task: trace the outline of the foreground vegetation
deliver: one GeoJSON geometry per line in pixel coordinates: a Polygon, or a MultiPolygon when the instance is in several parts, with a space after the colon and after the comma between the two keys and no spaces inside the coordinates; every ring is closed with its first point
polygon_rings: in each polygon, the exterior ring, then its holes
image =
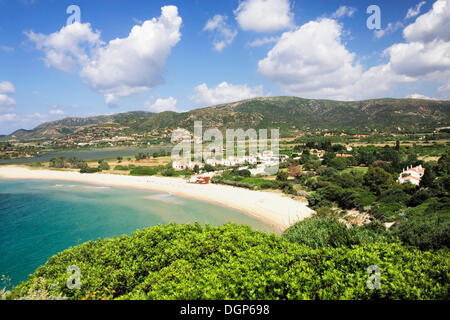
{"type": "Polygon", "coordinates": [[[88,242],[60,253],[49,259],[46,265],[39,268],[27,281],[14,288],[8,299],[31,298],[38,296],[74,299],[312,299],[449,299],[449,284],[450,258],[447,250],[426,251],[405,247],[398,241],[380,233],[377,226],[372,226],[364,230],[350,231],[353,235],[348,242],[346,231],[334,222],[319,223],[314,218],[288,230],[283,237],[261,233],[244,226],[228,225],[217,227],[194,225],[177,225],[159,226],[136,232],[131,236],[124,236],[106,240],[88,242]],[[78,291],[65,288],[68,278],[67,267],[77,265],[81,271],[81,287],[78,291]],[[381,271],[381,290],[368,290],[367,283],[370,276],[366,270],[375,264],[381,271]],[[309,239],[303,230],[315,231],[312,236],[319,240],[309,239]]]}

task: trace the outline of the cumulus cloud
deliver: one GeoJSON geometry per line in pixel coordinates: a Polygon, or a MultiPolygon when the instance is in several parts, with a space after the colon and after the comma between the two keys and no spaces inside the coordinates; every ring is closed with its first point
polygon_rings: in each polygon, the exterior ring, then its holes
{"type": "Polygon", "coordinates": [[[0,123],[1,125],[0,130],[0,134],[10,134],[14,131],[18,129],[31,129],[42,123],[42,122],[51,120],[47,114],[36,113],[30,114],[18,114],[14,112],[4,114],[0,115],[0,123]]]}
{"type": "Polygon", "coordinates": [[[385,51],[390,55],[390,60],[394,71],[398,73],[414,77],[426,76],[436,72],[441,73],[444,71],[450,70],[450,42],[446,42],[441,40],[434,40],[434,41],[427,43],[416,42],[395,44],[385,51]]]}
{"type": "Polygon", "coordinates": [[[334,19],[320,19],[306,23],[292,31],[285,32],[264,59],[260,60],[258,64],[259,73],[278,84],[287,94],[316,98],[326,98],[344,100],[362,99],[380,97],[389,92],[399,84],[421,81],[433,81],[440,84],[437,95],[442,98],[450,96],[450,54],[450,35],[448,26],[450,19],[450,0],[437,0],[430,11],[418,17],[415,22],[406,27],[403,32],[406,42],[394,44],[382,52],[389,62],[374,66],[365,71],[359,63],[356,55],[348,50],[342,40],[342,26],[334,19]]]}
{"type": "Polygon", "coordinates": [[[215,15],[213,18],[209,19],[204,27],[203,31],[209,31],[215,33],[215,38],[213,44],[214,50],[219,52],[232,43],[237,34],[237,30],[234,30],[226,23],[227,17],[222,15],[215,15]]]}
{"type": "Polygon", "coordinates": [[[42,50],[45,54],[45,64],[67,72],[78,68],[80,75],[91,88],[105,95],[105,103],[110,104],[117,103],[118,98],[145,91],[163,83],[163,74],[165,70],[165,62],[172,49],[181,39],[180,27],[182,20],[178,15],[178,9],[174,6],[166,6],[161,9],[161,16],[144,22],[140,25],[134,26],[127,38],[118,38],[105,43],[101,41],[99,32],[92,30],[89,23],[76,23],[64,27],[59,31],[49,35],[37,34],[32,31],[26,33],[29,39],[36,44],[37,49],[42,50]]]}
{"type": "Polygon", "coordinates": [[[279,37],[265,37],[263,38],[259,38],[247,44],[251,47],[258,47],[267,44],[277,42],[279,39],[279,37]]]}
{"type": "Polygon", "coordinates": [[[331,15],[331,18],[336,19],[342,18],[345,17],[352,17],[356,11],[358,9],[351,7],[350,7],[343,5],[338,8],[338,10],[331,15]]]}
{"type": "Polygon", "coordinates": [[[374,33],[376,38],[380,38],[388,34],[393,33],[400,29],[404,26],[402,22],[393,22],[395,23],[390,22],[385,29],[375,30],[374,33]]]}
{"type": "Polygon", "coordinates": [[[272,32],[290,28],[294,26],[294,16],[290,6],[289,0],[243,0],[234,12],[238,23],[243,30],[261,32],[272,32]]]}
{"type": "Polygon", "coordinates": [[[223,82],[214,88],[210,88],[204,83],[194,88],[194,92],[191,98],[198,106],[209,106],[238,101],[256,97],[260,97],[264,95],[262,86],[249,87],[245,84],[238,85],[230,84],[226,82],[223,82]]]}
{"type": "Polygon", "coordinates": [[[171,97],[164,99],[163,98],[159,98],[153,103],[148,103],[144,104],[150,109],[148,110],[159,113],[161,112],[168,111],[176,111],[176,107],[177,101],[175,98],[171,97]]]}
{"type": "Polygon", "coordinates": [[[11,82],[7,81],[1,81],[0,84],[0,94],[11,94],[15,93],[15,88],[13,84],[11,82]]]}
{"type": "Polygon", "coordinates": [[[49,115],[63,115],[66,113],[61,109],[53,109],[49,111],[49,115]]]}
{"type": "Polygon", "coordinates": [[[403,32],[404,37],[407,41],[404,43],[395,44],[384,51],[390,57],[390,61],[393,71],[399,74],[417,78],[417,79],[434,81],[443,84],[438,90],[439,95],[449,97],[443,93],[446,93],[445,87],[449,84],[450,72],[450,0],[437,0],[430,11],[418,17],[415,22],[406,27],[403,32]]]}
{"type": "Polygon", "coordinates": [[[31,31],[25,32],[28,39],[35,43],[37,49],[42,50],[45,54],[44,61],[48,67],[53,67],[66,72],[74,70],[78,63],[86,63],[89,59],[85,49],[88,47],[96,46],[101,44],[100,37],[100,33],[96,31],[92,31],[90,23],[81,24],[77,22],[67,26],[65,26],[57,32],[47,35],[31,31]]]}
{"type": "Polygon", "coordinates": [[[264,76],[278,83],[286,93],[316,97],[342,96],[340,93],[341,89],[356,82],[361,77],[362,67],[355,60],[355,54],[348,51],[341,41],[342,27],[333,19],[322,19],[307,23],[293,31],[285,32],[264,59],[260,60],[258,64],[258,71],[264,76]]]}
{"type": "Polygon", "coordinates": [[[426,4],[426,1],[423,1],[419,3],[414,7],[409,9],[405,18],[405,19],[409,19],[415,17],[420,14],[422,6],[426,4]]]}
{"type": "MultiPolygon", "coordinates": [[[[447,80],[449,81],[445,84],[439,87],[437,91],[437,96],[441,99],[450,99],[450,80],[447,80]]],[[[450,79],[450,74],[449,77],[448,79],[450,79]]]]}
{"type": "Polygon", "coordinates": [[[431,98],[427,96],[420,94],[417,93],[409,95],[406,97],[405,98],[415,99],[432,100],[436,100],[433,98],[431,98]]]}
{"type": "Polygon", "coordinates": [[[417,18],[415,22],[405,28],[403,34],[406,39],[411,42],[429,42],[438,39],[446,41],[450,41],[450,0],[437,0],[430,11],[417,18]]]}
{"type": "Polygon", "coordinates": [[[15,89],[14,85],[10,82],[6,81],[0,81],[0,112],[10,112],[14,110],[14,105],[15,107],[16,102],[14,99],[9,96],[10,95],[15,93],[15,89]]]}

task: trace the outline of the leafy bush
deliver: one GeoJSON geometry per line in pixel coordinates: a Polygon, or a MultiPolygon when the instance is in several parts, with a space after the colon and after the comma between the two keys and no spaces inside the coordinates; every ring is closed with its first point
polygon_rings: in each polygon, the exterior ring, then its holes
{"type": "Polygon", "coordinates": [[[283,171],[279,170],[276,177],[277,181],[281,181],[284,182],[288,180],[289,176],[287,172],[283,171]]]}
{"type": "Polygon", "coordinates": [[[212,183],[219,184],[227,185],[237,187],[244,188],[248,189],[253,190],[255,189],[255,185],[239,181],[230,180],[218,179],[214,179],[213,177],[212,182],[212,183]]]}
{"type": "Polygon", "coordinates": [[[159,168],[157,167],[135,167],[130,171],[130,175],[133,176],[153,176],[157,174],[159,170],[159,168]]]}
{"type": "Polygon", "coordinates": [[[387,172],[381,168],[377,167],[371,167],[368,171],[364,177],[364,184],[373,192],[377,195],[381,194],[382,191],[387,189],[394,183],[392,176],[387,172]]]}
{"type": "Polygon", "coordinates": [[[312,208],[314,209],[322,207],[332,207],[332,203],[328,200],[323,197],[323,196],[316,192],[312,192],[308,197],[308,205],[312,208]]]}
{"type": "Polygon", "coordinates": [[[114,170],[119,171],[126,171],[130,170],[128,166],[120,165],[118,165],[114,167],[114,170]]]}
{"type": "Polygon", "coordinates": [[[343,170],[348,167],[351,163],[351,162],[348,158],[336,157],[328,162],[328,165],[331,167],[336,169],[337,170],[343,170]]]}
{"type": "Polygon", "coordinates": [[[430,190],[421,188],[416,192],[413,194],[408,204],[408,206],[414,207],[419,205],[423,203],[433,196],[432,192],[430,190]]]}
{"type": "Polygon", "coordinates": [[[337,220],[332,218],[318,219],[320,218],[309,218],[300,222],[299,222],[287,229],[283,236],[285,238],[292,242],[308,245],[313,248],[321,248],[326,246],[337,247],[357,245],[386,240],[380,232],[374,232],[368,228],[361,228],[357,227],[349,228],[345,225],[337,220]]]}
{"type": "Polygon", "coordinates": [[[87,174],[91,174],[100,172],[99,168],[90,167],[86,165],[85,167],[84,165],[84,167],[80,169],[80,173],[87,174]]]}
{"type": "Polygon", "coordinates": [[[198,224],[181,226],[174,225],[160,226],[137,232],[130,236],[86,243],[69,249],[50,258],[47,264],[37,269],[26,282],[14,288],[9,298],[26,297],[37,279],[42,279],[51,296],[63,295],[72,300],[79,299],[228,299],[251,300],[274,299],[449,299],[449,284],[450,259],[447,252],[424,252],[414,249],[408,249],[397,243],[372,243],[365,246],[314,249],[310,247],[290,242],[274,235],[267,235],[244,226],[228,225],[220,227],[202,227],[198,224]],[[381,269],[381,290],[371,290],[367,289],[368,267],[376,264],[381,269]],[[68,266],[77,265],[81,272],[81,289],[71,290],[66,288],[66,282],[70,274],[66,273],[68,266]]]}
{"type": "Polygon", "coordinates": [[[98,167],[99,171],[108,170],[110,170],[110,165],[105,160],[102,160],[98,161],[98,167]]]}
{"type": "Polygon", "coordinates": [[[450,212],[444,213],[437,213],[418,216],[402,223],[393,230],[393,234],[401,239],[404,244],[414,246],[424,250],[446,248],[450,248],[450,212]]]}
{"type": "Polygon", "coordinates": [[[345,189],[340,198],[338,202],[341,207],[345,209],[351,209],[356,208],[363,211],[365,207],[369,206],[374,203],[377,199],[377,197],[369,191],[362,188],[355,188],[353,189],[345,189]]]}

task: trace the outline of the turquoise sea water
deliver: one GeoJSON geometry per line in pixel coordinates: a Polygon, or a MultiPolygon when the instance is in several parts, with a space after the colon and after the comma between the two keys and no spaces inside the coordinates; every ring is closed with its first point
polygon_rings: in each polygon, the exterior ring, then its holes
{"type": "Polygon", "coordinates": [[[272,233],[272,228],[257,220],[240,212],[203,202],[155,192],[90,185],[69,182],[0,180],[0,275],[7,275],[14,286],[23,281],[50,257],[63,250],[90,240],[109,238],[126,234],[130,235],[137,230],[160,224],[198,222],[202,224],[220,225],[230,222],[249,225],[255,229],[272,233]]]}

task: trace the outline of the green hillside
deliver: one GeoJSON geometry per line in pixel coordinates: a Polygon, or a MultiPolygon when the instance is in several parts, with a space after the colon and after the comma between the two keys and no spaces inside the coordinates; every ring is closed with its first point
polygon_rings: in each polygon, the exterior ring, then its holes
{"type": "Polygon", "coordinates": [[[39,139],[59,137],[70,134],[76,134],[86,128],[98,127],[100,131],[103,125],[116,126],[122,134],[140,133],[154,130],[184,128],[192,130],[194,121],[202,119],[204,128],[217,128],[221,129],[232,128],[280,128],[283,133],[300,130],[327,129],[351,129],[399,131],[416,131],[433,130],[439,127],[445,127],[450,125],[450,101],[406,99],[383,99],[349,102],[322,100],[305,99],[294,97],[266,97],[252,99],[205,108],[182,113],[166,112],[157,114],[146,112],[132,112],[113,115],[92,117],[83,119],[79,118],[68,118],[43,124],[32,130],[19,130],[6,138],[29,139],[39,139]]]}

